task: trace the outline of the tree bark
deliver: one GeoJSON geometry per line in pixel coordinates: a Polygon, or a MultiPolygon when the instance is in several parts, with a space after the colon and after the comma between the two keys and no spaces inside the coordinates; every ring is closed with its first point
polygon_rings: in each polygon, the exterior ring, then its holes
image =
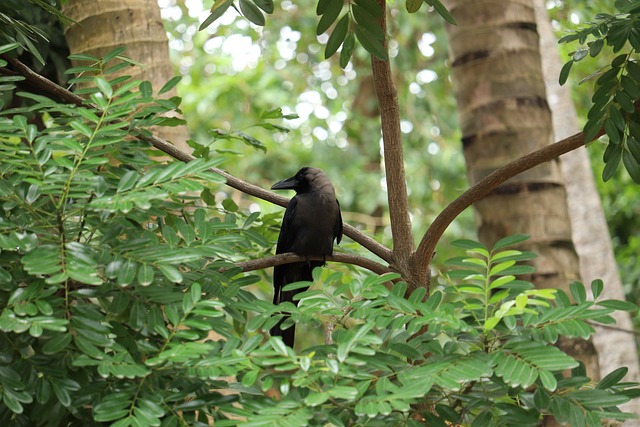
{"type": "MultiPolygon", "coordinates": [[[[83,53],[98,57],[102,57],[108,52],[120,46],[126,46],[128,50],[123,54],[142,64],[144,67],[129,68],[121,70],[113,76],[125,74],[131,75],[133,79],[149,80],[155,91],[159,90],[165,83],[175,75],[169,56],[168,39],[161,19],[159,6],[155,0],[70,0],[63,3],[63,12],[76,22],[65,29],[65,35],[72,54],[83,53]]],[[[191,152],[187,144],[188,132],[186,126],[153,128],[154,133],[185,151],[191,152]]],[[[169,98],[177,95],[176,88],[162,95],[169,98]]]]}
{"type": "MultiPolygon", "coordinates": [[[[499,167],[523,155],[553,143],[551,115],[547,102],[541,64],[539,43],[532,0],[453,0],[446,3],[460,25],[447,27],[452,58],[452,75],[462,130],[464,155],[466,160],[469,181],[473,185],[499,167]]],[[[525,233],[532,237],[520,248],[537,252],[538,258],[532,262],[537,272],[530,278],[537,287],[567,289],[569,283],[580,279],[578,258],[573,245],[563,177],[557,161],[551,161],[512,178],[475,204],[479,239],[489,247],[505,235],[525,233]]],[[[565,342],[564,349],[584,362],[592,378],[599,376],[597,357],[592,345],[579,349],[570,342],[565,342]]]]}
{"type": "MultiPolygon", "coordinates": [[[[419,287],[425,287],[429,292],[429,263],[421,264],[414,262],[415,244],[413,237],[411,226],[403,153],[402,137],[400,125],[400,111],[397,92],[388,60],[384,61],[371,54],[372,70],[376,94],[380,108],[380,112],[383,143],[384,161],[393,245],[392,254],[392,267],[401,274],[408,284],[407,296],[419,287]]],[[[386,0],[377,0],[382,12],[379,22],[382,29],[386,34],[386,0]]],[[[384,42],[385,50],[388,51],[386,40],[384,42]]]]}
{"type": "MultiPolygon", "coordinates": [[[[613,252],[609,231],[586,148],[584,147],[560,158],[562,170],[568,195],[568,204],[573,233],[573,241],[579,256],[581,276],[586,285],[599,277],[606,285],[600,298],[624,300],[625,297],[613,252]]],[[[556,50],[556,40],[546,11],[545,0],[536,0],[535,5],[536,18],[542,51],[547,53],[541,57],[549,105],[552,112],[555,139],[560,140],[580,130],[577,115],[568,85],[559,86],[558,77],[563,64],[556,50]]],[[[630,334],[622,331],[601,328],[597,328],[593,340],[598,354],[601,373],[605,375],[621,366],[625,366],[630,369],[624,381],[640,381],[640,371],[635,342],[630,334]]],[[[612,315],[616,318],[618,327],[629,331],[633,329],[631,318],[628,312],[619,311],[612,315]]],[[[626,412],[640,413],[640,401],[635,399],[620,408],[626,412]]]]}

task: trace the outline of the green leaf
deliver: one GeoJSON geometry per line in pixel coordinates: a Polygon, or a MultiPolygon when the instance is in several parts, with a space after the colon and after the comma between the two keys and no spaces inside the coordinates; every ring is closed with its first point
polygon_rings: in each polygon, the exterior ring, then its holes
{"type": "Polygon", "coordinates": [[[254,3],[267,14],[272,14],[274,11],[274,5],[273,0],[253,0],[254,3]]]}
{"type": "Polygon", "coordinates": [[[592,294],[594,299],[597,299],[602,292],[604,287],[604,282],[600,279],[596,279],[592,281],[591,286],[592,294]]]}
{"type": "Polygon", "coordinates": [[[93,134],[93,130],[81,121],[74,120],[69,123],[69,124],[72,128],[87,137],[91,137],[93,134]]]}
{"type": "Polygon", "coordinates": [[[512,260],[508,261],[507,261],[499,263],[491,267],[489,274],[490,277],[498,274],[515,265],[516,261],[512,260]]]}
{"type": "Polygon", "coordinates": [[[418,11],[423,3],[424,0],[406,0],[406,8],[409,13],[414,13],[418,11]]]}
{"type": "Polygon", "coordinates": [[[577,62],[583,59],[587,56],[588,52],[588,49],[587,49],[582,48],[575,51],[572,56],[572,60],[575,62],[577,62]]]}
{"type": "Polygon", "coordinates": [[[55,379],[51,379],[51,383],[52,389],[54,393],[61,405],[65,407],[69,407],[72,401],[69,392],[63,383],[59,380],[55,379]]]}
{"type": "Polygon", "coordinates": [[[210,11],[211,13],[199,27],[199,32],[205,29],[209,26],[216,20],[224,14],[229,7],[233,4],[233,0],[215,0],[213,5],[210,11]]]}
{"type": "Polygon", "coordinates": [[[143,98],[151,97],[153,93],[151,82],[145,80],[145,81],[141,82],[139,86],[139,89],[141,94],[143,98]]]}
{"type": "Polygon", "coordinates": [[[589,119],[585,125],[583,129],[584,137],[584,143],[587,144],[592,141],[593,141],[600,131],[602,127],[602,117],[595,119],[589,119]]]}
{"type": "Polygon", "coordinates": [[[596,40],[592,42],[589,46],[589,54],[591,57],[595,57],[599,54],[601,50],[604,45],[604,40],[602,39],[596,39],[596,40]]]}
{"type": "Polygon", "coordinates": [[[488,318],[483,327],[484,331],[487,332],[493,330],[498,323],[500,322],[500,318],[491,316],[493,317],[488,318]]]}
{"type": "Polygon", "coordinates": [[[355,47],[355,36],[353,32],[349,32],[343,44],[342,49],[340,55],[340,67],[344,69],[349,63],[355,47]]]}
{"type": "Polygon", "coordinates": [[[351,8],[352,13],[354,18],[358,25],[370,32],[375,38],[381,41],[385,40],[385,34],[378,21],[376,17],[374,16],[364,8],[354,4],[351,8]]]}
{"type": "Polygon", "coordinates": [[[349,24],[349,14],[345,14],[340,20],[332,32],[327,42],[325,49],[325,59],[331,57],[344,42],[348,32],[349,24]]]}
{"type": "Polygon", "coordinates": [[[108,395],[97,405],[94,408],[95,415],[94,416],[94,420],[98,422],[108,422],[117,420],[125,417],[128,415],[130,406],[131,406],[130,397],[128,393],[116,392],[108,395]]]}
{"type": "Polygon", "coordinates": [[[548,409],[550,402],[550,397],[543,388],[537,388],[534,394],[534,402],[536,409],[542,412],[548,409]]]}
{"type": "Polygon", "coordinates": [[[181,80],[183,76],[174,76],[162,86],[158,93],[160,95],[165,93],[169,91],[175,87],[181,80]]]}
{"type": "Polygon", "coordinates": [[[628,61],[626,65],[627,70],[629,74],[636,82],[640,82],[640,65],[635,61],[628,61]]]}
{"type": "Polygon", "coordinates": [[[617,300],[605,300],[597,302],[597,304],[603,307],[609,308],[622,311],[634,312],[638,310],[638,306],[635,304],[630,302],[617,300]]]}
{"type": "Polygon", "coordinates": [[[245,17],[251,22],[256,25],[260,26],[264,26],[266,22],[263,14],[260,10],[254,3],[247,0],[239,0],[240,10],[245,17]]]}
{"type": "Polygon", "coordinates": [[[133,283],[136,276],[137,268],[137,263],[127,258],[121,265],[117,276],[117,280],[118,285],[123,286],[127,286],[133,283]]]}
{"type": "Polygon", "coordinates": [[[9,392],[9,390],[5,390],[2,396],[2,400],[8,409],[12,412],[16,414],[21,414],[23,411],[23,407],[19,400],[14,397],[12,393],[9,392]]]}
{"type": "Polygon", "coordinates": [[[626,126],[626,121],[619,109],[613,107],[609,109],[610,118],[613,122],[618,130],[623,131],[625,130],[626,126]]]}
{"type": "Polygon", "coordinates": [[[152,266],[148,264],[143,264],[138,268],[137,277],[137,282],[142,286],[147,286],[153,283],[155,275],[155,272],[152,266]]]}
{"type": "Polygon", "coordinates": [[[54,354],[59,352],[63,350],[71,343],[72,339],[72,335],[69,333],[65,333],[58,335],[48,341],[43,347],[43,354],[54,354]]]}
{"type": "Polygon", "coordinates": [[[616,385],[624,378],[628,371],[628,367],[622,367],[613,371],[600,380],[596,387],[598,389],[607,389],[612,387],[616,385]]]}
{"type": "Polygon", "coordinates": [[[102,59],[105,63],[115,58],[120,55],[126,51],[126,46],[120,46],[108,52],[102,59]]]}
{"type": "Polygon", "coordinates": [[[614,394],[608,391],[602,389],[588,390],[577,390],[568,394],[568,396],[577,401],[588,408],[598,409],[604,407],[614,407],[628,402],[630,398],[622,394],[614,394]]]}
{"type": "Polygon", "coordinates": [[[640,165],[636,159],[631,153],[630,151],[624,150],[622,154],[623,163],[627,171],[631,177],[635,182],[640,184],[640,165]]]}
{"type": "Polygon", "coordinates": [[[16,49],[20,47],[21,46],[17,43],[8,43],[10,44],[5,44],[1,46],[0,47],[0,54],[3,54],[11,51],[16,49]]]}
{"type": "Polygon", "coordinates": [[[605,156],[609,157],[605,160],[606,164],[603,170],[602,177],[603,181],[608,181],[615,173],[620,162],[622,155],[622,147],[618,145],[613,144],[609,144],[605,152],[605,156]]]}
{"type": "Polygon", "coordinates": [[[358,40],[363,47],[371,54],[375,56],[379,59],[383,61],[388,61],[388,55],[383,43],[383,41],[379,40],[376,36],[360,25],[356,26],[355,34],[358,40]]]}
{"type": "Polygon", "coordinates": [[[198,283],[193,283],[190,288],[190,292],[192,301],[196,303],[201,300],[202,294],[202,289],[200,284],[198,283]]]}
{"type": "Polygon", "coordinates": [[[524,234],[514,235],[508,236],[497,241],[493,246],[493,251],[497,251],[506,247],[515,245],[523,242],[529,239],[529,236],[524,234]]]}
{"type": "MultiPolygon", "coordinates": [[[[465,239],[459,239],[452,242],[451,245],[464,249],[471,250],[478,249],[482,249],[485,251],[487,251],[486,247],[482,244],[473,240],[465,239]]],[[[501,242],[499,242],[495,245],[497,245],[501,242]]],[[[497,246],[496,249],[498,249],[497,246]]]]}
{"type": "Polygon", "coordinates": [[[635,110],[635,106],[632,99],[630,97],[626,92],[622,91],[619,92],[618,91],[614,97],[614,98],[622,108],[624,110],[628,113],[633,113],[635,110]]]}
{"type": "Polygon", "coordinates": [[[444,5],[438,0],[423,0],[435,9],[437,13],[449,23],[453,25],[457,25],[457,21],[455,19],[444,5]]]}
{"type": "Polygon", "coordinates": [[[573,66],[573,60],[572,60],[565,63],[560,71],[560,76],[558,79],[558,84],[559,82],[561,87],[562,86],[566,83],[570,73],[573,66]]]}
{"type": "Polygon", "coordinates": [[[604,128],[606,133],[609,138],[611,143],[615,144],[619,144],[621,140],[621,133],[616,126],[611,118],[605,120],[604,124],[604,128]]]}
{"type": "Polygon", "coordinates": [[[331,396],[326,392],[318,392],[314,393],[310,393],[304,400],[304,403],[309,406],[312,407],[318,406],[326,402],[331,396]]]}
{"type": "Polygon", "coordinates": [[[96,85],[105,96],[108,100],[109,99],[111,98],[113,94],[113,90],[110,84],[104,78],[100,77],[94,77],[94,82],[96,85]]]}
{"type": "Polygon", "coordinates": [[[627,148],[637,162],[640,163],[640,142],[634,137],[630,136],[628,137],[627,138],[627,148]]]}
{"type": "Polygon", "coordinates": [[[543,386],[546,390],[551,391],[555,391],[557,387],[557,381],[553,375],[553,374],[545,370],[543,370],[539,372],[539,376],[543,386]]]}
{"type": "Polygon", "coordinates": [[[382,9],[380,5],[377,0],[355,0],[355,3],[368,11],[374,17],[379,19],[383,17],[382,9]]]}
{"type": "Polygon", "coordinates": [[[316,8],[316,14],[319,16],[324,14],[329,6],[331,0],[318,0],[318,2],[316,8]]]}
{"type": "Polygon", "coordinates": [[[164,264],[159,264],[158,268],[161,272],[170,282],[179,283],[183,282],[183,277],[179,270],[173,266],[164,264]]]}
{"type": "Polygon", "coordinates": [[[640,88],[636,82],[627,75],[621,75],[621,83],[624,90],[634,101],[640,98],[640,88]]]}
{"type": "Polygon", "coordinates": [[[342,9],[344,4],[343,0],[328,0],[326,7],[318,24],[316,31],[316,35],[320,35],[327,31],[331,25],[335,22],[339,15],[342,9]]]}
{"type": "Polygon", "coordinates": [[[354,400],[358,395],[358,391],[355,387],[345,386],[335,386],[330,388],[327,392],[330,396],[339,399],[350,400],[354,400]]]}
{"type": "Polygon", "coordinates": [[[11,273],[4,268],[2,267],[0,267],[0,284],[7,284],[11,282],[12,278],[12,277],[11,273]]]}
{"type": "Polygon", "coordinates": [[[574,282],[570,284],[570,290],[571,294],[575,301],[579,304],[584,303],[586,300],[586,292],[585,288],[583,284],[579,282],[574,282]]]}
{"type": "Polygon", "coordinates": [[[224,209],[230,212],[237,212],[239,208],[235,201],[229,197],[230,198],[227,198],[222,201],[222,205],[224,209]]]}

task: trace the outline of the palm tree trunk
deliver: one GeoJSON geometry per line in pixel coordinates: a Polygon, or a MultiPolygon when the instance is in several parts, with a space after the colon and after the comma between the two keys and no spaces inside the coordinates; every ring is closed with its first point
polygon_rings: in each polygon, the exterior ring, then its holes
{"type": "MultiPolygon", "coordinates": [[[[568,196],[568,204],[573,233],[573,239],[580,261],[580,271],[583,281],[588,284],[595,279],[601,278],[606,285],[600,298],[624,300],[625,297],[613,252],[609,231],[586,148],[584,147],[560,158],[568,196]]],[[[544,0],[536,0],[535,4],[536,18],[542,51],[547,53],[541,58],[550,107],[552,112],[555,140],[560,140],[581,130],[568,86],[560,86],[557,80],[563,63],[556,51],[556,40],[547,14],[544,0]]],[[[622,366],[630,368],[625,381],[640,381],[640,371],[635,341],[629,333],[611,329],[597,328],[593,341],[599,357],[599,365],[603,376],[622,366]]],[[[620,311],[614,314],[619,328],[631,331],[633,327],[629,313],[620,311]]],[[[640,402],[636,399],[621,407],[625,412],[640,413],[640,402]]]]}
{"type": "MultiPolygon", "coordinates": [[[[63,12],[77,22],[66,29],[65,34],[71,53],[83,53],[99,57],[120,46],[127,46],[126,55],[145,66],[122,70],[120,74],[132,75],[133,79],[149,80],[156,91],[162,87],[175,74],[169,57],[168,40],[160,14],[160,8],[155,0],[70,0],[63,3],[63,12]]],[[[186,142],[189,135],[185,126],[153,128],[154,134],[173,143],[184,151],[190,151],[186,142]]],[[[176,96],[175,88],[162,96],[168,98],[176,96]]]]}
{"type": "MultiPolygon", "coordinates": [[[[452,60],[452,75],[462,130],[464,155],[466,160],[469,181],[474,184],[500,166],[553,142],[551,113],[546,98],[533,0],[453,0],[446,3],[460,25],[448,27],[452,60]]],[[[573,245],[565,185],[558,161],[554,161],[539,166],[509,180],[475,205],[479,239],[489,246],[505,235],[524,233],[532,237],[522,248],[536,252],[539,257],[532,262],[537,271],[531,278],[537,287],[567,289],[570,283],[580,278],[578,257],[573,245]]],[[[599,378],[598,358],[592,343],[580,340],[566,340],[559,344],[566,351],[584,362],[592,378],[599,378]]]]}

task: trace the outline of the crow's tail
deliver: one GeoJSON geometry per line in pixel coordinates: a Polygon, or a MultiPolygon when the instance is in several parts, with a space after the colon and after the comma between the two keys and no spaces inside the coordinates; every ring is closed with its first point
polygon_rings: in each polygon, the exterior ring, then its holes
{"type": "MultiPolygon", "coordinates": [[[[297,304],[293,299],[296,294],[305,290],[305,288],[288,291],[283,291],[282,288],[288,284],[301,281],[313,281],[312,272],[313,268],[325,264],[322,262],[301,262],[299,263],[294,263],[277,266],[274,269],[274,296],[273,303],[276,305],[286,302],[290,302],[297,304]]],[[[288,328],[283,330],[280,325],[289,317],[285,316],[279,323],[270,330],[271,336],[281,336],[286,345],[293,348],[295,337],[295,324],[288,328]]]]}

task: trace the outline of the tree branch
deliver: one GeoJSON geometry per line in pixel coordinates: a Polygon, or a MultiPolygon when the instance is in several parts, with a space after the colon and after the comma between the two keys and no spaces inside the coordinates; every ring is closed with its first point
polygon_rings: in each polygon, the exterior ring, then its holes
{"type": "MultiPolygon", "coordinates": [[[[19,61],[4,54],[0,56],[9,63],[16,72],[25,77],[26,81],[35,88],[64,102],[79,105],[87,105],[87,100],[73,93],[31,70],[31,69],[19,61]]],[[[281,206],[286,207],[289,199],[237,178],[221,169],[211,167],[211,171],[224,177],[228,186],[244,193],[281,206]]],[[[372,238],[364,234],[351,225],[344,224],[343,233],[388,263],[392,262],[391,250],[372,238]]],[[[153,135],[149,136],[142,133],[140,129],[134,127],[131,131],[133,136],[152,145],[157,149],[180,161],[188,162],[196,158],[190,154],[185,153],[169,142],[153,135]]]]}
{"type": "MultiPolygon", "coordinates": [[[[400,113],[397,92],[391,71],[390,62],[381,60],[371,54],[371,60],[375,89],[380,108],[380,115],[383,141],[384,161],[393,245],[392,251],[394,262],[404,273],[412,269],[406,267],[415,248],[410,220],[403,153],[402,138],[400,124],[400,113]]],[[[379,24],[386,35],[386,0],[377,0],[382,12],[379,24]]],[[[387,53],[388,51],[386,39],[383,44],[387,53]]]]}
{"type": "MultiPolygon", "coordinates": [[[[495,170],[461,195],[447,206],[436,218],[423,237],[414,256],[414,261],[430,263],[433,254],[437,243],[448,226],[462,211],[491,192],[495,188],[509,179],[540,164],[549,161],[578,148],[584,144],[584,134],[581,132],[533,152],[495,170]]],[[[605,133],[601,130],[595,138],[605,133]]]]}
{"type": "MultiPolygon", "coordinates": [[[[335,253],[331,256],[320,257],[320,256],[307,257],[301,256],[292,252],[279,254],[258,259],[235,263],[235,266],[241,268],[243,272],[253,271],[290,263],[312,261],[322,261],[337,262],[360,266],[369,270],[377,274],[383,274],[393,272],[391,268],[383,265],[377,262],[360,256],[343,253],[335,253]]],[[[223,272],[229,268],[223,268],[223,272]]]]}
{"type": "Polygon", "coordinates": [[[640,331],[636,331],[623,328],[615,326],[597,323],[598,322],[587,321],[587,323],[596,328],[599,328],[611,330],[628,334],[636,336],[640,336],[640,331]]]}

